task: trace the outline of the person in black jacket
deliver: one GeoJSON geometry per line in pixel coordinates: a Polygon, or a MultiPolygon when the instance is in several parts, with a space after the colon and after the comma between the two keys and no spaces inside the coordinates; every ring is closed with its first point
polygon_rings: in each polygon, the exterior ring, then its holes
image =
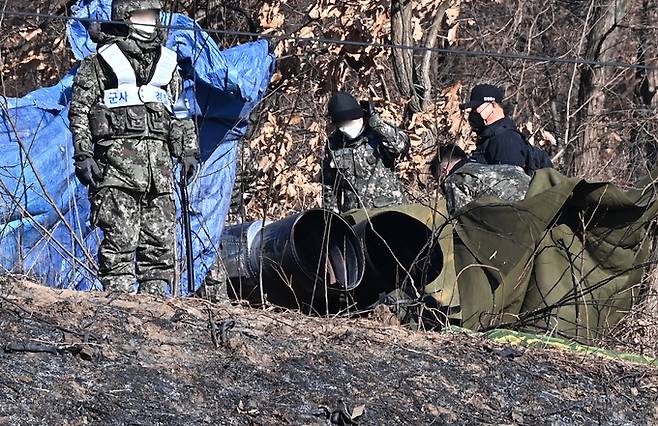
{"type": "Polygon", "coordinates": [[[532,166],[533,149],[520,133],[511,118],[506,117],[501,103],[504,95],[501,90],[495,86],[487,84],[475,85],[471,92],[469,101],[461,105],[462,110],[468,110],[468,121],[472,128],[477,133],[476,149],[471,155],[471,161],[487,164],[505,164],[519,166],[526,170],[538,168],[532,166]]]}

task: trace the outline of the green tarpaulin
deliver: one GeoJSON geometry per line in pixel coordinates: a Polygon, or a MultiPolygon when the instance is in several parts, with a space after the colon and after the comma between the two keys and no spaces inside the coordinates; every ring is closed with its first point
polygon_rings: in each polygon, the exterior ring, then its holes
{"type": "MultiPolygon", "coordinates": [[[[433,206],[413,205],[392,208],[413,216],[435,230],[434,238],[443,250],[444,262],[442,274],[425,288],[425,293],[431,295],[453,320],[472,330],[482,330],[502,326],[546,331],[553,335],[571,337],[585,342],[604,336],[637,301],[653,237],[652,226],[658,208],[652,174],[627,192],[607,183],[589,183],[579,179],[566,177],[551,168],[536,172],[525,200],[518,203],[507,203],[492,197],[484,197],[470,204],[448,220],[444,202],[433,206]]],[[[349,215],[353,221],[366,220],[366,213],[353,212],[349,215]]],[[[367,212],[372,217],[383,210],[374,210],[367,212]]]]}

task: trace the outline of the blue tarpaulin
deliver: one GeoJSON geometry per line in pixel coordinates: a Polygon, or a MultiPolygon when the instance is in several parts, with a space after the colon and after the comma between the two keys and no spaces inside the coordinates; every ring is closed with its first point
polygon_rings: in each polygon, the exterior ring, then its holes
{"type": "MultiPolygon", "coordinates": [[[[96,276],[96,251],[101,238],[100,231],[89,225],[89,205],[86,188],[74,177],[72,141],[67,114],[75,68],[55,86],[39,89],[21,98],[0,98],[0,267],[7,271],[29,275],[51,286],[83,290],[100,289],[96,276]]],[[[213,40],[188,17],[178,14],[162,14],[163,23],[176,27],[169,32],[168,46],[177,51],[182,72],[186,79],[186,95],[190,101],[199,131],[202,159],[201,171],[190,189],[196,280],[197,288],[217,258],[217,246],[228,211],[233,183],[235,178],[238,141],[247,130],[247,117],[264,95],[274,68],[274,57],[269,52],[266,40],[249,43],[221,51],[213,40]]],[[[78,60],[96,51],[83,21],[71,20],[68,30],[69,44],[78,60]]],[[[111,0],[80,0],[73,11],[76,18],[109,19],[111,0]]],[[[184,259],[182,233],[179,225],[178,240],[178,259],[184,259]]],[[[181,288],[186,289],[185,274],[181,273],[181,288]]]]}

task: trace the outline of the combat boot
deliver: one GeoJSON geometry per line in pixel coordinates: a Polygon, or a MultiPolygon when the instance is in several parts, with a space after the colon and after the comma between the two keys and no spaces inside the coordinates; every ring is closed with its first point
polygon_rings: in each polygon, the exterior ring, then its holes
{"type": "Polygon", "coordinates": [[[120,276],[116,277],[107,277],[101,278],[101,282],[105,291],[108,292],[117,292],[124,293],[135,294],[137,291],[135,287],[135,281],[134,277],[126,276],[120,276]]]}
{"type": "Polygon", "coordinates": [[[169,283],[164,280],[149,280],[141,283],[140,284],[138,292],[141,294],[148,294],[160,296],[164,296],[166,292],[169,287],[169,283]]]}

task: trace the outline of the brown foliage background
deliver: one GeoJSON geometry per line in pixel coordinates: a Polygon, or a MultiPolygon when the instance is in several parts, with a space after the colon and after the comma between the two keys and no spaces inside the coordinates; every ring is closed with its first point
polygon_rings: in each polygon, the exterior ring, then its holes
{"type": "MultiPolygon", "coordinates": [[[[413,52],[414,72],[412,86],[422,86],[424,76],[433,83],[421,110],[412,110],[413,96],[404,96],[391,48],[352,46],[311,41],[283,40],[276,45],[279,63],[270,94],[258,114],[254,115],[254,131],[248,143],[247,165],[259,164],[254,200],[247,205],[245,218],[279,217],[291,212],[320,205],[319,162],[329,128],[325,116],[325,106],[331,93],[342,88],[376,103],[385,118],[404,127],[412,138],[412,153],[399,167],[412,199],[420,200],[435,196],[435,186],[427,180],[426,162],[434,155],[437,145],[455,141],[465,148],[472,148],[472,139],[457,106],[475,83],[490,82],[505,88],[509,112],[529,139],[549,151],[561,171],[586,178],[611,180],[623,186],[641,174],[655,161],[656,131],[656,71],[498,58],[432,53],[429,70],[422,70],[423,51],[413,52]]],[[[651,65],[658,65],[656,3],[647,1],[629,3],[621,19],[606,28],[605,13],[614,3],[594,0],[574,2],[538,2],[453,0],[445,2],[411,1],[411,22],[405,29],[414,45],[432,45],[446,49],[596,60],[651,65]],[[427,38],[436,22],[440,25],[434,41],[427,38]],[[607,34],[595,37],[600,26],[607,34]],[[607,46],[598,52],[592,46],[607,46]]],[[[255,26],[268,34],[346,40],[382,44],[391,44],[391,1],[280,1],[251,2],[243,8],[251,13],[255,26]]],[[[222,28],[222,24],[208,20],[207,26],[222,28]]]]}
{"type": "MultiPolygon", "coordinates": [[[[323,144],[330,129],[325,117],[325,105],[332,93],[342,88],[375,103],[384,117],[406,129],[412,138],[412,153],[398,167],[412,199],[421,200],[436,196],[435,186],[428,179],[426,165],[438,145],[454,141],[469,149],[473,142],[457,105],[478,82],[491,82],[505,88],[509,112],[532,142],[547,148],[561,171],[590,179],[612,180],[623,187],[656,162],[656,151],[658,71],[557,63],[546,61],[463,55],[457,51],[495,52],[557,58],[575,58],[658,66],[658,3],[650,0],[585,0],[579,1],[457,0],[400,2],[396,0],[206,0],[164,1],[167,9],[187,12],[207,28],[264,33],[273,38],[279,63],[269,92],[260,109],[252,117],[252,130],[241,154],[243,175],[256,176],[256,183],[242,182],[235,192],[247,192],[253,196],[240,216],[244,219],[281,217],[291,212],[320,205],[319,167],[323,144]],[[449,53],[408,52],[380,46],[395,40],[418,46],[432,46],[453,51],[449,53]],[[374,46],[354,46],[308,40],[279,40],[277,36],[346,40],[378,44],[374,46]],[[390,17],[401,9],[408,20],[396,25],[390,17]],[[399,58],[405,55],[412,65],[401,72],[399,58]]],[[[74,64],[66,46],[64,22],[33,18],[3,17],[0,41],[3,92],[12,97],[55,82],[74,64]]],[[[7,0],[3,9],[67,15],[73,2],[62,0],[52,2],[7,0]]],[[[212,34],[224,48],[254,38],[246,36],[212,34]]]]}
{"type": "Polygon", "coordinates": [[[57,20],[48,20],[33,17],[27,18],[18,18],[2,15],[3,11],[39,13],[62,15],[67,13],[70,3],[65,0],[45,1],[29,1],[7,0],[0,3],[0,94],[8,96],[21,96],[34,89],[55,84],[74,65],[73,56],[69,51],[67,44],[65,21],[57,20]]]}

